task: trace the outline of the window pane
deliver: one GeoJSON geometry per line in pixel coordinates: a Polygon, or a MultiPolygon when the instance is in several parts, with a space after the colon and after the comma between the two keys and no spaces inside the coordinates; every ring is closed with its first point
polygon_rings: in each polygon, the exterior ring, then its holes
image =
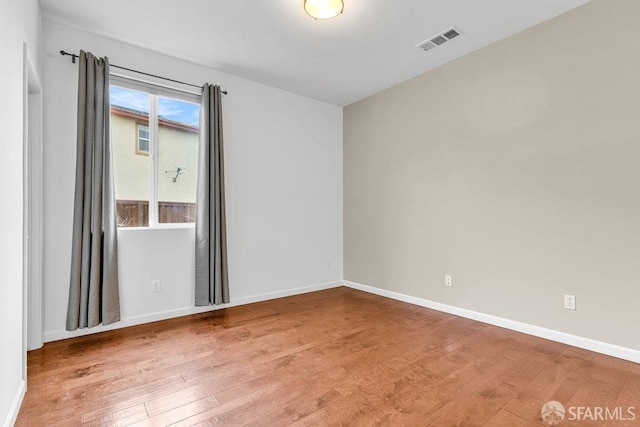
{"type": "Polygon", "coordinates": [[[138,139],[137,146],[138,154],[149,154],[149,127],[139,123],[137,124],[138,132],[138,139]]]}
{"type": "Polygon", "coordinates": [[[138,148],[139,154],[149,153],[149,140],[147,139],[138,138],[138,148]]]}
{"type": "Polygon", "coordinates": [[[196,187],[200,105],[164,97],[158,97],[158,149],[158,219],[159,223],[189,223],[195,221],[196,187]]]}
{"type": "Polygon", "coordinates": [[[136,227],[149,226],[149,178],[150,169],[148,152],[149,148],[149,95],[145,93],[111,85],[110,89],[111,107],[111,138],[113,150],[113,161],[118,223],[119,227],[136,227]],[[146,127],[146,140],[140,138],[143,134],[146,127]]]}

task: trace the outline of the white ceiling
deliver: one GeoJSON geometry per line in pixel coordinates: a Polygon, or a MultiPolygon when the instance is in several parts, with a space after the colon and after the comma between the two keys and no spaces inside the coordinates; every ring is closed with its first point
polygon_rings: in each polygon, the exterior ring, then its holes
{"type": "Polygon", "coordinates": [[[591,0],[345,0],[344,14],[331,20],[315,21],[303,12],[303,0],[119,0],[99,1],[77,0],[40,0],[45,17],[74,27],[188,60],[222,71],[337,105],[347,105],[459,57],[586,3],[591,0]],[[459,28],[464,35],[426,53],[414,46],[451,26],[459,28]]]}

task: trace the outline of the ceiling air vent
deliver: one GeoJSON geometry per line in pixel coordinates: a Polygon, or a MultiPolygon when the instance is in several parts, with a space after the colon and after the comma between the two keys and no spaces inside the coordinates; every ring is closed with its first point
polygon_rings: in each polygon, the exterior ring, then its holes
{"type": "Polygon", "coordinates": [[[416,46],[426,51],[428,51],[447,42],[452,39],[462,34],[457,28],[453,27],[446,30],[435,36],[431,37],[425,41],[416,46]]]}

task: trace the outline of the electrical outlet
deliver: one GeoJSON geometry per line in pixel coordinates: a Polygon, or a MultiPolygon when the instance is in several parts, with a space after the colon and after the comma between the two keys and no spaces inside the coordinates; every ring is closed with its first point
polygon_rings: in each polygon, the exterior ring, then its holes
{"type": "Polygon", "coordinates": [[[161,284],[160,280],[153,280],[152,283],[152,289],[154,293],[157,293],[161,291],[161,284]]]}
{"type": "Polygon", "coordinates": [[[576,310],[576,299],[575,295],[569,295],[565,294],[564,297],[564,308],[570,310],[576,310]]]}
{"type": "Polygon", "coordinates": [[[452,276],[450,275],[445,275],[445,286],[450,287],[452,286],[452,276]]]}
{"type": "Polygon", "coordinates": [[[326,260],[325,263],[326,270],[330,270],[331,268],[331,260],[326,260]]]}

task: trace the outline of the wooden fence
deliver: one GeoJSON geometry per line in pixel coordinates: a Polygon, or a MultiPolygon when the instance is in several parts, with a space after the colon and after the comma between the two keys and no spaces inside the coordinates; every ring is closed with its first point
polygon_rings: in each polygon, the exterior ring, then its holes
{"type": "MultiPolygon", "coordinates": [[[[118,225],[121,227],[144,227],[148,226],[149,210],[148,201],[128,200],[116,200],[117,209],[118,225]]],[[[188,223],[195,222],[195,203],[165,202],[159,202],[159,210],[158,215],[159,223],[188,223]]]]}

